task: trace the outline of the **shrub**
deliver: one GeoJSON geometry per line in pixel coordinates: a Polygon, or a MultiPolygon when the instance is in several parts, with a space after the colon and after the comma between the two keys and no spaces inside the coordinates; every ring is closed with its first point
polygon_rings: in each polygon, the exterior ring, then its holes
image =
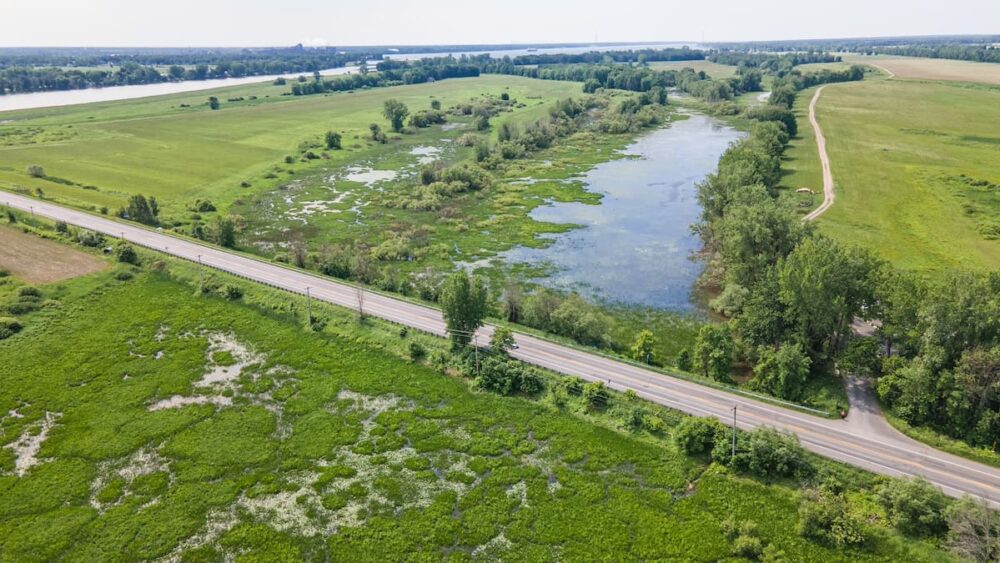
{"type": "Polygon", "coordinates": [[[233,301],[239,300],[243,297],[244,293],[242,288],[234,284],[226,284],[222,289],[222,296],[228,300],[233,301]]]}
{"type": "Polygon", "coordinates": [[[768,428],[758,428],[751,432],[738,434],[735,458],[732,454],[731,436],[724,432],[717,434],[712,456],[714,461],[729,465],[738,470],[751,472],[763,477],[805,477],[811,474],[813,469],[795,435],[768,428]]]}
{"type": "Polygon", "coordinates": [[[750,559],[757,559],[763,551],[763,544],[759,538],[751,536],[740,536],[733,542],[732,551],[733,555],[750,559]]]}
{"type": "Polygon", "coordinates": [[[328,131],[325,136],[325,141],[327,149],[336,150],[340,150],[342,147],[342,137],[340,133],[332,131],[328,131]]]}
{"type": "Polygon", "coordinates": [[[2,268],[0,268],[0,278],[4,278],[10,276],[10,271],[6,269],[2,268]]]}
{"type": "Polygon", "coordinates": [[[607,389],[602,382],[587,383],[583,387],[583,395],[587,402],[589,408],[596,409],[604,408],[607,404],[609,399],[609,394],[607,389]]]}
{"type": "Polygon", "coordinates": [[[684,347],[679,353],[676,360],[677,364],[677,368],[684,371],[691,371],[692,367],[692,362],[691,355],[688,349],[684,347]]]}
{"type": "Polygon", "coordinates": [[[116,251],[116,257],[119,262],[130,264],[138,264],[139,260],[138,254],[132,245],[123,242],[118,244],[116,251]]]}
{"type": "Polygon", "coordinates": [[[115,279],[122,281],[127,281],[133,279],[134,275],[131,271],[127,270],[119,270],[115,275],[115,279]]]}
{"type": "Polygon", "coordinates": [[[33,164],[26,167],[26,173],[30,176],[34,178],[45,178],[46,174],[43,167],[37,164],[33,164]]]}
{"type": "Polygon", "coordinates": [[[843,497],[829,493],[821,493],[817,496],[802,503],[799,508],[798,519],[796,530],[799,535],[825,543],[837,546],[859,545],[865,542],[865,533],[863,524],[856,518],[850,515],[843,497]]]}
{"type": "Polygon", "coordinates": [[[689,455],[711,453],[717,436],[725,433],[725,428],[717,420],[706,418],[687,417],[682,420],[673,432],[673,441],[679,450],[689,455]]]}
{"type": "Polygon", "coordinates": [[[55,231],[62,234],[68,234],[69,230],[68,224],[63,221],[57,221],[55,224],[55,231]]]}
{"type": "Polygon", "coordinates": [[[38,288],[31,286],[23,286],[18,289],[17,294],[22,300],[25,298],[40,298],[43,296],[42,292],[38,288]]]}
{"type": "Polygon", "coordinates": [[[0,317],[0,340],[5,339],[19,332],[23,328],[21,324],[17,319],[9,317],[0,317]]]}
{"type": "Polygon", "coordinates": [[[424,358],[427,354],[426,350],[423,345],[416,341],[411,341],[409,345],[409,353],[411,360],[418,361],[424,358]]]}
{"type": "Polygon", "coordinates": [[[891,523],[905,534],[917,536],[938,534],[946,530],[944,511],[947,504],[945,495],[931,483],[919,478],[914,479],[894,479],[886,481],[875,490],[879,504],[885,509],[891,523]]]}

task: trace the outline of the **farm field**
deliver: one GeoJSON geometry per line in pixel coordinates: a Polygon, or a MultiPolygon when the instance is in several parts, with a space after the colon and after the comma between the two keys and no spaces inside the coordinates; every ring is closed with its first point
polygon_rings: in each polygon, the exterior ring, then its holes
{"type": "Polygon", "coordinates": [[[296,319],[291,297],[248,284],[240,302],[192,294],[193,267],[168,260],[154,272],[121,268],[38,289],[73,315],[59,314],[52,305],[25,316],[26,330],[0,343],[0,426],[3,445],[0,450],[0,559],[93,559],[112,552],[128,559],[222,560],[252,556],[270,559],[385,559],[404,552],[421,559],[590,559],[597,551],[623,558],[719,560],[729,557],[734,548],[723,532],[723,520],[755,521],[761,541],[792,560],[879,561],[947,559],[928,542],[904,539],[890,530],[870,495],[873,477],[843,468],[828,468],[849,481],[850,510],[865,522],[869,539],[864,548],[825,547],[794,533],[803,494],[794,484],[766,484],[677,453],[668,440],[678,414],[649,407],[663,431],[624,431],[610,425],[630,401],[615,395],[604,412],[588,413],[578,397],[558,408],[547,399],[507,398],[472,390],[467,381],[400,358],[392,352],[417,335],[396,336],[372,319],[367,329],[346,312],[329,309],[330,324],[321,334],[307,333],[296,319]]]}
{"type": "Polygon", "coordinates": [[[5,270],[22,281],[29,283],[51,283],[77,276],[89,274],[105,269],[107,265],[104,261],[82,252],[74,250],[64,245],[42,239],[7,226],[0,226],[0,269],[5,270]]]}
{"type": "MultiPolygon", "coordinates": [[[[818,106],[818,118],[826,136],[837,193],[836,204],[817,222],[822,230],[840,239],[869,246],[901,268],[936,273],[955,268],[996,269],[1000,264],[1000,201],[996,187],[1000,182],[1000,159],[996,158],[999,141],[995,126],[1000,120],[1000,92],[992,88],[942,82],[918,82],[894,80],[876,80],[827,87],[818,106]]],[[[787,178],[796,185],[810,181],[819,164],[809,162],[815,150],[807,140],[790,151],[793,161],[806,164],[787,178]]],[[[804,91],[796,105],[804,109],[810,97],[804,91]]]]}
{"type": "Polygon", "coordinates": [[[957,60],[891,56],[872,56],[852,55],[844,54],[844,63],[871,64],[891,72],[899,79],[915,79],[969,82],[979,82],[989,84],[1000,84],[1000,64],[957,60]]]}

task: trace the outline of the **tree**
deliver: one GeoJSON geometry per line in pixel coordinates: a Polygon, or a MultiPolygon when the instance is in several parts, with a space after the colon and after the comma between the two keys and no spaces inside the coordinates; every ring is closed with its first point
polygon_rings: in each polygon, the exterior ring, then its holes
{"type": "Polygon", "coordinates": [[[372,123],[369,127],[371,134],[371,139],[382,144],[387,143],[387,138],[379,125],[372,123]]]}
{"type": "Polygon", "coordinates": [[[948,523],[947,543],[951,550],[962,558],[984,563],[1000,560],[1000,513],[993,511],[984,500],[974,500],[967,496],[949,506],[945,513],[948,523]]]}
{"type": "Polygon", "coordinates": [[[475,331],[480,327],[488,312],[488,294],[486,285],[483,279],[479,277],[470,277],[465,271],[458,271],[449,276],[444,282],[439,300],[445,318],[447,329],[452,341],[454,349],[461,348],[470,342],[475,331]]]}
{"type": "Polygon", "coordinates": [[[208,98],[208,104],[211,110],[217,110],[220,108],[220,104],[219,100],[216,96],[212,96],[208,98]]]}
{"type": "Polygon", "coordinates": [[[695,367],[701,370],[704,375],[718,381],[726,381],[730,380],[730,374],[734,345],[729,327],[724,324],[707,324],[701,328],[697,337],[694,351],[695,361],[695,367]]]}
{"type": "Polygon", "coordinates": [[[440,100],[436,99],[435,99],[431,101],[431,108],[436,111],[441,109],[441,104],[440,100]]]}
{"type": "Polygon", "coordinates": [[[495,352],[499,354],[505,354],[515,346],[515,340],[513,332],[509,328],[503,327],[497,327],[494,331],[490,341],[490,348],[495,352]]]}
{"type": "Polygon", "coordinates": [[[393,131],[398,132],[402,131],[405,120],[409,113],[407,106],[401,102],[395,99],[389,99],[384,102],[383,116],[390,121],[393,131]]]}
{"type": "Polygon", "coordinates": [[[632,345],[631,350],[631,357],[635,360],[644,362],[648,364],[652,364],[654,360],[654,348],[656,344],[656,340],[652,332],[648,330],[642,330],[637,336],[632,345]]]}
{"type": "Polygon", "coordinates": [[[332,131],[328,131],[325,136],[325,141],[327,149],[336,150],[340,150],[342,147],[342,137],[340,133],[332,131]]]}
{"type": "Polygon", "coordinates": [[[759,359],[754,369],[755,377],[753,381],[754,387],[784,399],[792,401],[798,400],[801,396],[808,378],[811,360],[803,351],[799,344],[786,343],[776,350],[767,347],[761,351],[759,359]]]}
{"type": "Polygon", "coordinates": [[[797,328],[798,340],[806,344],[814,357],[837,351],[843,338],[849,333],[851,322],[876,300],[876,291],[882,265],[869,251],[856,247],[844,247],[825,237],[816,235],[805,238],[779,267],[779,296],[786,308],[786,316],[797,328]]]}
{"type": "Polygon", "coordinates": [[[30,176],[34,178],[43,178],[47,176],[44,169],[41,165],[33,164],[26,167],[26,173],[30,176]]]}
{"type": "Polygon", "coordinates": [[[523,303],[523,295],[520,286],[515,283],[510,283],[504,288],[501,299],[504,317],[508,322],[519,322],[522,315],[523,303]]]}
{"type": "Polygon", "coordinates": [[[157,218],[158,212],[158,206],[154,198],[146,199],[142,194],[136,194],[129,198],[126,208],[122,210],[121,215],[131,220],[148,225],[155,225],[159,222],[157,218]]]}
{"type": "Polygon", "coordinates": [[[215,238],[216,242],[221,246],[228,248],[235,248],[236,242],[236,226],[234,221],[228,217],[217,217],[214,230],[215,238]]]}
{"type": "Polygon", "coordinates": [[[692,367],[692,360],[690,351],[687,348],[683,348],[678,354],[676,364],[677,362],[677,368],[683,371],[691,371],[692,367]]]}
{"type": "Polygon", "coordinates": [[[890,479],[876,489],[877,500],[886,511],[890,522],[903,533],[916,536],[938,534],[946,529],[944,514],[947,499],[942,492],[927,481],[920,478],[912,479],[890,479]]]}

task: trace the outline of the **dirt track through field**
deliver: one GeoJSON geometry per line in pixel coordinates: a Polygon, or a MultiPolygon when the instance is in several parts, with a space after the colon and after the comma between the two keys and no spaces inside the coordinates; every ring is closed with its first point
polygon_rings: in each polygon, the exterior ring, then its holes
{"type": "Polygon", "coordinates": [[[830,164],[826,149],[826,141],[816,117],[816,105],[825,86],[817,89],[809,105],[808,117],[815,134],[816,143],[822,169],[824,199],[820,205],[804,217],[803,221],[811,221],[819,217],[831,207],[835,198],[833,177],[831,171],[830,164]]]}

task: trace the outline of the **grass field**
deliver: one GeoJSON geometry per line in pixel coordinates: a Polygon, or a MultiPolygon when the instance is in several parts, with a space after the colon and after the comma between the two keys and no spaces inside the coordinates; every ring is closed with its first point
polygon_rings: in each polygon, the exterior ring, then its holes
{"type": "MultiPolygon", "coordinates": [[[[901,268],[935,272],[956,268],[1000,268],[1000,159],[997,152],[1000,145],[996,124],[1000,122],[1000,89],[958,83],[874,80],[827,87],[818,107],[818,118],[826,136],[837,193],[836,204],[817,222],[822,230],[840,239],[869,246],[901,268]]],[[[793,163],[802,163],[802,168],[789,176],[789,182],[807,183],[819,164],[811,160],[810,141],[797,142],[790,154],[793,163]]],[[[801,94],[798,103],[803,108],[807,103],[808,93],[801,94]]]]}
{"type": "Polygon", "coordinates": [[[936,59],[912,57],[845,55],[843,57],[845,63],[870,64],[891,72],[899,79],[918,79],[984,83],[989,84],[1000,84],[1000,64],[942,59],[936,59]]]}
{"type": "MultiPolygon", "coordinates": [[[[381,114],[383,101],[394,97],[416,109],[427,108],[434,96],[446,107],[489,93],[507,92],[527,105],[505,119],[531,119],[542,115],[554,99],[579,94],[579,84],[572,83],[492,76],[420,85],[301,97],[281,96],[288,88],[267,83],[152,98],[0,114],[0,184],[39,188],[52,196],[75,203],[118,208],[131,193],[156,196],[167,211],[178,211],[196,197],[227,204],[258,189],[240,187],[243,181],[256,181],[280,163],[286,154],[296,154],[302,141],[320,141],[327,130],[342,131],[347,150],[332,152],[330,164],[352,161],[382,153],[385,148],[358,140],[367,137],[369,123],[387,124],[381,114]],[[41,164],[49,176],[75,182],[76,186],[28,177],[24,170],[31,164],[41,164]],[[209,111],[205,102],[211,94],[223,100],[221,111],[209,111]],[[230,98],[245,98],[237,102],[226,102],[230,98]]],[[[405,142],[417,145],[431,132],[408,136],[405,142]]]]}
{"type": "Polygon", "coordinates": [[[692,61],[664,61],[650,62],[649,67],[659,70],[680,70],[684,68],[691,68],[696,71],[703,71],[711,77],[717,79],[723,79],[735,76],[737,68],[736,66],[720,64],[705,60],[696,60],[692,61]]]}
{"type": "Polygon", "coordinates": [[[31,234],[27,234],[8,226],[0,226],[0,269],[6,270],[19,279],[28,283],[51,283],[78,276],[94,273],[107,268],[107,263],[103,260],[60,244],[43,239],[31,234]]]}
{"type": "MultiPolygon", "coordinates": [[[[815,87],[798,92],[793,108],[798,126],[798,136],[790,142],[782,158],[782,178],[780,187],[799,204],[801,212],[806,213],[823,201],[823,186],[822,173],[813,129],[808,119],[808,106],[815,92],[815,87]],[[815,195],[795,195],[795,190],[805,187],[814,191],[815,195]]],[[[840,86],[830,85],[825,92],[840,86]]]]}
{"type": "Polygon", "coordinates": [[[26,329],[0,344],[0,452],[0,560],[179,558],[183,560],[384,560],[405,552],[412,558],[461,560],[726,559],[733,551],[720,526],[727,518],[756,521],[762,541],[781,549],[789,560],[860,561],[943,561],[946,557],[924,541],[905,540],[890,530],[870,495],[872,477],[841,467],[828,469],[848,478],[851,510],[865,521],[869,540],[864,548],[831,548],[808,541],[794,533],[802,493],[793,483],[765,484],[678,454],[669,443],[669,432],[679,415],[647,405],[648,414],[660,418],[666,434],[620,431],[613,422],[633,405],[616,395],[606,411],[588,413],[576,397],[559,409],[546,400],[501,397],[472,391],[468,382],[395,356],[411,338],[438,340],[416,334],[398,337],[398,327],[372,320],[360,326],[350,313],[329,309],[330,322],[323,334],[307,333],[295,319],[300,299],[223,277],[222,282],[242,284],[246,292],[241,302],[196,296],[187,281],[198,277],[192,265],[167,260],[158,273],[135,271],[132,279],[100,273],[40,288],[50,304],[24,318],[26,329]]]}

